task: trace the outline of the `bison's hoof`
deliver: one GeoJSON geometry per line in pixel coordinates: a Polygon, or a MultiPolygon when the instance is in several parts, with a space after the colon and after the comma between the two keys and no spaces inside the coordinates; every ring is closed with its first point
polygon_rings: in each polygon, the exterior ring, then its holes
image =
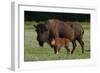
{"type": "Polygon", "coordinates": [[[57,55],[58,55],[58,52],[54,53],[57,55]]]}

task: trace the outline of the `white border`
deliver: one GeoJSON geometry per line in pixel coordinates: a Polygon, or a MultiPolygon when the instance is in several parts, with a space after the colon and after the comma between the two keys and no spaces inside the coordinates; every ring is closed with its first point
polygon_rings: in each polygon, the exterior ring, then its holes
{"type": "Polygon", "coordinates": [[[27,69],[29,70],[34,69],[32,70],[37,69],[48,69],[48,67],[54,69],[52,68],[58,67],[56,68],[67,67],[65,68],[70,67],[76,67],[96,65],[96,50],[95,46],[92,46],[96,43],[94,42],[93,42],[95,38],[96,37],[92,35],[95,35],[96,27],[96,8],[94,7],[78,6],[74,5],[66,6],[53,6],[37,5],[30,4],[20,3],[14,3],[16,2],[12,3],[12,47],[11,54],[12,52],[11,65],[11,69],[16,71],[19,70],[27,69]],[[46,11],[51,12],[56,12],[71,13],[76,13],[91,14],[91,51],[92,49],[91,54],[91,59],[73,60],[65,60],[61,61],[63,60],[55,61],[47,61],[31,62],[24,62],[24,13],[25,9],[27,11],[41,11],[48,12],[46,11]]]}

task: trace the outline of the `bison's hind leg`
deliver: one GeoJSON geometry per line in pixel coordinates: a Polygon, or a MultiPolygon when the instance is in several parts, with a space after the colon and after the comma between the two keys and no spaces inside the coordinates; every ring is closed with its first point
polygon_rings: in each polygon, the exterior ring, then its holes
{"type": "Polygon", "coordinates": [[[79,44],[81,45],[82,53],[84,53],[84,43],[82,39],[78,39],[79,44]]]}
{"type": "Polygon", "coordinates": [[[76,42],[77,41],[72,41],[73,48],[71,52],[71,54],[73,54],[77,45],[76,42]]]}

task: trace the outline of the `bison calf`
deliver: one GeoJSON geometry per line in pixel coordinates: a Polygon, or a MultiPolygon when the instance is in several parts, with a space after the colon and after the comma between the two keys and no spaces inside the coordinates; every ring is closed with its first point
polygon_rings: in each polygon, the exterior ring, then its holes
{"type": "Polygon", "coordinates": [[[66,48],[67,52],[69,53],[71,50],[67,47],[69,47],[70,40],[65,38],[56,38],[52,40],[51,43],[54,47],[54,50],[55,54],[59,54],[58,53],[62,47],[66,48]]]}

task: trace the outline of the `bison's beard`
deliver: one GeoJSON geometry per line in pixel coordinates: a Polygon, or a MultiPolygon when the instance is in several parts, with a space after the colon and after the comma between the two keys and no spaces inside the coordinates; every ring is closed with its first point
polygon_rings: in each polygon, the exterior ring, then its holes
{"type": "Polygon", "coordinates": [[[43,42],[39,42],[39,46],[43,47],[44,43],[43,42]]]}

